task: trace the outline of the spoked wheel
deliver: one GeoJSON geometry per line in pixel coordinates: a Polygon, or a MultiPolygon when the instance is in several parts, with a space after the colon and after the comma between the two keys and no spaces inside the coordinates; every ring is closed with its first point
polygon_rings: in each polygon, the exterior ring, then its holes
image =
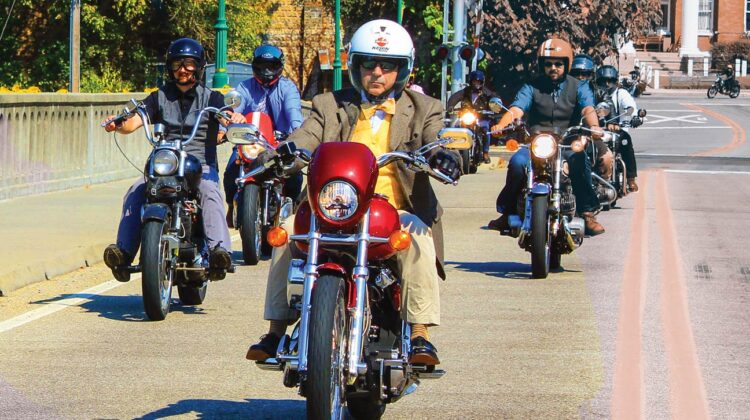
{"type": "Polygon", "coordinates": [[[344,368],[346,357],[346,319],[345,286],[343,278],[330,275],[323,275],[317,280],[311,302],[308,368],[308,377],[305,385],[307,402],[307,417],[314,419],[343,419],[346,398],[344,368]]]}
{"type": "Polygon", "coordinates": [[[184,286],[178,284],[178,292],[180,300],[183,305],[198,305],[202,304],[204,300],[206,295],[208,282],[206,280],[202,286],[198,287],[186,285],[184,286]]]}
{"type": "Polygon", "coordinates": [[[707,93],[707,97],[710,98],[714,98],[718,92],[716,86],[712,86],[708,89],[707,93]]]}
{"type": "Polygon", "coordinates": [[[255,265],[259,262],[261,254],[262,236],[262,210],[260,204],[261,195],[259,186],[255,184],[246,184],[242,194],[242,199],[239,211],[240,229],[240,234],[242,242],[243,256],[245,265],[255,265]]]}
{"type": "Polygon", "coordinates": [[[734,85],[731,89],[731,90],[729,94],[730,98],[736,98],[738,97],[740,93],[740,89],[739,85],[734,85]]]}
{"type": "Polygon", "coordinates": [[[148,220],[143,226],[141,250],[142,276],[142,292],[145,311],[148,318],[156,321],[165,319],[169,312],[173,278],[173,272],[170,268],[170,258],[167,240],[162,240],[162,235],[168,232],[169,221],[148,220]]]}
{"type": "Polygon", "coordinates": [[[531,233],[532,247],[531,252],[532,278],[546,278],[549,272],[550,262],[550,239],[548,225],[548,203],[546,195],[533,196],[532,207],[531,233]]]}

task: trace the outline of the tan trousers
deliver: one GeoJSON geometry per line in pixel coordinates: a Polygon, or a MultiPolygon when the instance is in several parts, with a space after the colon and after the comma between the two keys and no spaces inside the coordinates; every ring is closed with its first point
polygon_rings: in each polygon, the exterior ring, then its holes
{"type": "MultiPolygon", "coordinates": [[[[397,254],[397,260],[400,273],[402,293],[401,298],[401,318],[413,324],[439,325],[440,320],[439,278],[436,266],[436,254],[431,231],[416,215],[403,211],[399,211],[402,229],[409,231],[412,239],[410,248],[397,254]]],[[[272,260],[267,284],[264,316],[265,320],[296,320],[296,312],[289,307],[286,294],[288,268],[292,257],[290,245],[273,249],[272,260]]],[[[294,216],[291,216],[280,225],[291,234],[294,224],[294,216]]]]}

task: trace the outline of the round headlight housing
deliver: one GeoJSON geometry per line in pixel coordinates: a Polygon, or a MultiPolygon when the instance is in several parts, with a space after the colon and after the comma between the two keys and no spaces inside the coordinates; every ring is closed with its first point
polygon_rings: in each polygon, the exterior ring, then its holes
{"type": "Polygon", "coordinates": [[[264,146],[259,143],[255,143],[253,144],[241,145],[237,148],[242,159],[246,161],[252,161],[256,159],[260,154],[266,150],[264,146]]]}
{"type": "Polygon", "coordinates": [[[557,143],[554,137],[550,135],[544,134],[540,134],[533,139],[531,143],[531,151],[534,156],[541,159],[547,159],[555,155],[557,148],[557,143]]]}
{"type": "Polygon", "coordinates": [[[324,186],[321,190],[318,197],[318,205],[320,210],[325,217],[333,221],[340,221],[345,220],[354,214],[358,206],[356,190],[351,184],[343,181],[331,181],[324,186]]]}
{"type": "Polygon", "coordinates": [[[159,175],[164,176],[172,175],[178,170],[179,160],[176,154],[170,150],[160,150],[155,153],[152,161],[154,172],[159,175]]]}
{"type": "Polygon", "coordinates": [[[467,125],[468,126],[472,125],[476,122],[477,118],[475,114],[473,112],[469,111],[461,115],[461,121],[463,125],[467,125]]]}

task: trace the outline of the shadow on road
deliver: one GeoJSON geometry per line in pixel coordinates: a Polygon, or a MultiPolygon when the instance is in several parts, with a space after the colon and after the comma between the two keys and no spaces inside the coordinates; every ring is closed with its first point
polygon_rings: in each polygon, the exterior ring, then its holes
{"type": "Polygon", "coordinates": [[[276,400],[250,399],[240,402],[234,401],[203,399],[190,399],[181,401],[138,418],[137,420],[153,420],[168,417],[189,414],[198,419],[304,419],[306,411],[305,402],[301,400],[276,400]]]}
{"type": "MultiPolygon", "coordinates": [[[[32,302],[32,304],[46,305],[70,299],[83,298],[89,300],[76,306],[79,306],[88,312],[93,313],[97,313],[101,317],[114,320],[134,322],[141,321],[148,321],[144,311],[143,302],[141,295],[130,295],[122,296],[79,294],[63,294],[56,297],[32,302]]],[[[194,306],[182,306],[179,299],[172,299],[170,308],[170,312],[181,312],[187,314],[204,314],[204,309],[194,306]]]]}
{"type": "MultiPolygon", "coordinates": [[[[468,272],[481,273],[490,276],[505,279],[531,279],[531,264],[515,262],[468,262],[446,261],[446,265],[450,268],[454,268],[463,271],[468,272]]],[[[572,272],[580,272],[575,270],[566,270],[563,266],[559,269],[550,271],[551,273],[572,272]]]]}

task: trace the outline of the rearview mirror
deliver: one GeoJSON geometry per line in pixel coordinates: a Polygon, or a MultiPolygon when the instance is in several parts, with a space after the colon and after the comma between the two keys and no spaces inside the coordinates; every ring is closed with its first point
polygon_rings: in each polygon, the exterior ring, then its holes
{"type": "Polygon", "coordinates": [[[643,118],[647,115],[647,111],[644,109],[640,109],[638,112],[638,117],[639,115],[642,119],[643,118]]]}
{"type": "Polygon", "coordinates": [[[258,127],[252,124],[232,124],[227,128],[226,139],[231,143],[239,145],[245,145],[254,144],[260,141],[262,135],[258,127]]]}
{"type": "Polygon", "coordinates": [[[441,139],[449,139],[452,141],[443,147],[450,149],[470,149],[473,143],[473,132],[467,128],[450,127],[441,129],[437,136],[441,139]]]}
{"type": "Polygon", "coordinates": [[[498,98],[494,97],[492,98],[491,98],[488,105],[491,111],[495,113],[499,113],[503,111],[503,109],[507,109],[503,104],[502,100],[498,98]]]}
{"type": "Polygon", "coordinates": [[[225,106],[230,106],[234,109],[235,109],[240,106],[241,102],[241,95],[236,90],[232,90],[227,93],[224,97],[224,102],[225,106]]]}

